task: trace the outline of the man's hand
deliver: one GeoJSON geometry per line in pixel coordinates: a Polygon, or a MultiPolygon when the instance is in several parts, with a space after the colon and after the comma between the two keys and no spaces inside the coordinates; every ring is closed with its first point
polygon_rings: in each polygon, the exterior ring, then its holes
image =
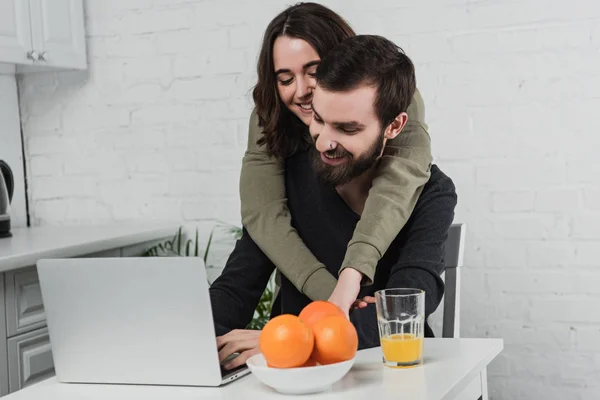
{"type": "Polygon", "coordinates": [[[372,304],[376,303],[376,301],[375,297],[371,296],[366,296],[361,299],[357,299],[353,304],[352,306],[352,310],[361,308],[365,308],[368,304],[372,304]]]}
{"type": "Polygon", "coordinates": [[[248,358],[260,352],[259,347],[259,339],[261,331],[257,330],[234,330],[224,335],[217,337],[217,346],[219,350],[219,362],[221,363],[230,356],[235,353],[239,353],[239,355],[224,365],[224,368],[228,370],[232,369],[244,364],[248,358]]]}
{"type": "Polygon", "coordinates": [[[352,268],[345,268],[341,273],[335,288],[328,301],[339,306],[348,318],[350,308],[351,308],[356,300],[360,290],[360,283],[362,279],[362,273],[352,268]]]}

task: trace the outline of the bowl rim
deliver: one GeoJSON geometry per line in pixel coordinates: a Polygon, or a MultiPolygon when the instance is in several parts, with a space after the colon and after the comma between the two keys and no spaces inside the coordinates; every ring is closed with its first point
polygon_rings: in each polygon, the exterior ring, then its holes
{"type": "Polygon", "coordinates": [[[330,368],[336,366],[340,366],[348,363],[355,362],[356,356],[351,359],[344,361],[331,364],[311,366],[312,367],[305,367],[283,368],[276,368],[270,367],[266,365],[260,365],[254,364],[250,361],[260,358],[264,360],[264,356],[261,352],[252,356],[246,360],[246,364],[251,370],[252,368],[266,370],[289,371],[305,371],[308,369],[312,370],[330,368]]]}

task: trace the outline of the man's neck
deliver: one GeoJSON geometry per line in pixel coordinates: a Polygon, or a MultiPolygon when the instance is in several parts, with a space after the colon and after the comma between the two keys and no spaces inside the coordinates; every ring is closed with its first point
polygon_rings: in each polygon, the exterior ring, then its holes
{"type": "Polygon", "coordinates": [[[362,215],[365,203],[375,175],[375,167],[372,167],[360,176],[345,184],[336,186],[337,192],[353,211],[355,211],[358,215],[362,215]]]}

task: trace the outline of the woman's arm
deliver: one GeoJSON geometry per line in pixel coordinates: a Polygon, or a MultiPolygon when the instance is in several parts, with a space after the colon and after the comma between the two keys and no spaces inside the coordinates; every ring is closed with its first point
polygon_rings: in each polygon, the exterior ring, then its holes
{"type": "Polygon", "coordinates": [[[344,308],[349,307],[356,298],[361,284],[371,284],[375,273],[377,263],[408,220],[413,210],[425,184],[429,179],[432,160],[430,139],[424,119],[424,103],[417,89],[407,111],[408,121],[405,127],[397,137],[387,143],[360,220],[348,245],[345,257],[340,269],[339,282],[329,300],[344,308]]]}
{"type": "Polygon", "coordinates": [[[296,288],[313,300],[326,300],[331,294],[337,282],[336,278],[314,256],[304,243],[292,226],[286,198],[284,176],[284,160],[269,156],[264,146],[258,146],[256,142],[260,135],[261,129],[258,125],[257,115],[254,111],[250,117],[248,144],[243,160],[240,182],[240,188],[242,223],[254,241],[265,254],[296,288]]]}

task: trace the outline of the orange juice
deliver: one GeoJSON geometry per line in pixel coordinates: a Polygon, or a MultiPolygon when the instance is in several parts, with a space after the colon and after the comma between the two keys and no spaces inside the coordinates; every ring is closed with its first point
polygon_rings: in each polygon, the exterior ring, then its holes
{"type": "Polygon", "coordinates": [[[421,363],[423,350],[423,338],[412,334],[392,334],[392,335],[380,338],[382,350],[386,364],[397,363],[401,366],[417,365],[421,363]]]}

